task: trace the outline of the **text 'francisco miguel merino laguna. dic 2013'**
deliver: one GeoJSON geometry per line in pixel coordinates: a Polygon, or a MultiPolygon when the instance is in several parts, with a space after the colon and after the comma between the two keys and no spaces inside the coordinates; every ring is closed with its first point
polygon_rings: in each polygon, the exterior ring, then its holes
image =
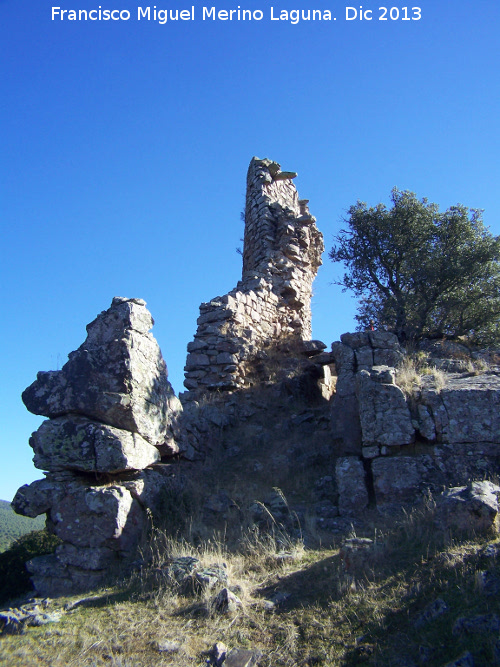
{"type": "MultiPolygon", "coordinates": [[[[165,24],[169,21],[195,21],[195,6],[188,9],[159,9],[155,6],[151,7],[137,7],[137,13],[124,9],[104,9],[99,5],[97,9],[87,10],[64,9],[53,5],[52,10],[52,20],[83,21],[127,21],[134,18],[138,21],[155,21],[160,24],[165,24]]],[[[364,20],[369,21],[373,20],[386,21],[419,21],[422,17],[421,7],[378,7],[378,15],[374,10],[357,7],[346,6],[339,12],[346,21],[364,20]]],[[[197,8],[197,14],[202,20],[235,21],[261,21],[264,17],[264,12],[259,9],[243,9],[239,6],[235,9],[218,9],[214,6],[210,7],[197,8]]],[[[328,21],[337,20],[330,10],[306,9],[280,10],[270,6],[268,16],[271,21],[285,20],[295,24],[301,21],[319,20],[328,21]]]]}

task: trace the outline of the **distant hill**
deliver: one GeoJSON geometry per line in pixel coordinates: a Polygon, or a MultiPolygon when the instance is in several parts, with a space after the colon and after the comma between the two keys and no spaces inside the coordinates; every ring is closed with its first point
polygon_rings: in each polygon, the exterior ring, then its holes
{"type": "Polygon", "coordinates": [[[15,513],[12,508],[9,501],[0,500],[0,552],[5,551],[15,539],[31,531],[43,529],[45,525],[45,516],[43,515],[34,519],[21,516],[15,513]]]}

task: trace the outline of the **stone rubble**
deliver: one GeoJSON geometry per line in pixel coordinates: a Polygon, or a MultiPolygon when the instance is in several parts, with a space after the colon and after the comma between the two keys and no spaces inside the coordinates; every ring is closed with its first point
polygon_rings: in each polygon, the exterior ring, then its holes
{"type": "Polygon", "coordinates": [[[50,610],[51,603],[51,599],[39,599],[33,598],[19,607],[13,608],[6,610],[0,611],[0,635],[5,634],[24,634],[26,631],[26,627],[38,627],[52,623],[56,623],[60,621],[63,614],[61,610],[50,610]]]}

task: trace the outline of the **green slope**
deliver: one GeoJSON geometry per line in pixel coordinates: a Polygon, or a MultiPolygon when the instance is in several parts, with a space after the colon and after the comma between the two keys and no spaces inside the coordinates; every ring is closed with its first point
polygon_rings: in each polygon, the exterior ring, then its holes
{"type": "Polygon", "coordinates": [[[0,552],[5,551],[14,540],[21,536],[34,530],[39,530],[45,527],[45,516],[43,515],[34,519],[21,516],[15,513],[12,508],[9,501],[0,500],[0,552]]]}

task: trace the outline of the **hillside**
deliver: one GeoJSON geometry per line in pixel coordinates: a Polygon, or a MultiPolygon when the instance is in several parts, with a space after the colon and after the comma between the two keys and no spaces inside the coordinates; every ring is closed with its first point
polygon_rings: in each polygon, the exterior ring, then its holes
{"type": "Polygon", "coordinates": [[[138,569],[128,581],[81,596],[32,601],[13,614],[26,619],[18,624],[11,613],[0,647],[0,663],[30,667],[73,665],[93,667],[141,665],[147,667],[205,665],[231,667],[238,665],[266,667],[347,667],[361,664],[412,667],[423,664],[435,667],[485,667],[500,663],[499,542],[490,535],[465,539],[434,530],[433,504],[398,520],[385,522],[375,513],[366,516],[365,538],[353,537],[339,540],[332,548],[304,549],[300,540],[292,540],[277,523],[274,535],[247,533],[234,553],[215,540],[196,544],[167,537],[156,529],[150,541],[152,564],[138,569]],[[232,599],[232,608],[220,601],[223,592],[232,599]],[[14,634],[24,625],[29,626],[24,634],[14,634]],[[193,562],[198,570],[187,571],[193,562]]]}
{"type": "Polygon", "coordinates": [[[34,519],[16,514],[13,510],[9,501],[0,500],[0,553],[6,550],[14,540],[21,536],[34,530],[39,530],[43,528],[45,524],[45,516],[39,516],[34,519]]]}

